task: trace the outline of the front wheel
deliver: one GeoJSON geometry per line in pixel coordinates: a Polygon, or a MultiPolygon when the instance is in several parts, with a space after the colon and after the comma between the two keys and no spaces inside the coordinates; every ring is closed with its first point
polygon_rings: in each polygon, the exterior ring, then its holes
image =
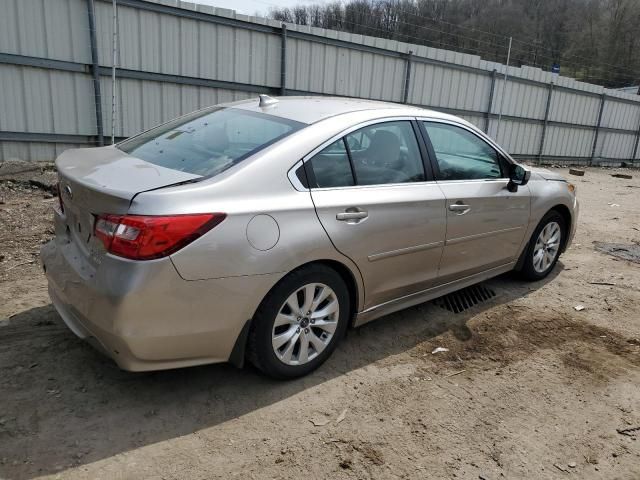
{"type": "Polygon", "coordinates": [[[350,314],[349,296],[345,283],[337,272],[323,265],[310,265],[288,275],[269,293],[256,312],[249,337],[249,359],[258,369],[275,378],[293,378],[305,375],[317,368],[330,356],[346,329],[350,314]]]}
{"type": "Polygon", "coordinates": [[[522,269],[522,273],[524,277],[530,280],[539,280],[546,277],[554,268],[559,258],[560,252],[566,233],[566,223],[563,217],[557,211],[550,211],[543,218],[534,232],[527,248],[522,269]]]}

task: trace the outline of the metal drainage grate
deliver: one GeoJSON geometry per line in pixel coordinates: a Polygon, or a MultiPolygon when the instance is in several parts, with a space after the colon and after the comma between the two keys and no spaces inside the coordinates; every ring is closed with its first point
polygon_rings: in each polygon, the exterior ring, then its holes
{"type": "Polygon", "coordinates": [[[480,303],[488,300],[496,296],[495,292],[489,288],[481,284],[477,284],[460,290],[438,298],[434,300],[435,304],[454,313],[460,313],[480,303]]]}

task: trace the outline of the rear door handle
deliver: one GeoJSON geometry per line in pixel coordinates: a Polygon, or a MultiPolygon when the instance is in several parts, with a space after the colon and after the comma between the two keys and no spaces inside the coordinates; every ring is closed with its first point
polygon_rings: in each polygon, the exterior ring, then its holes
{"type": "Polygon", "coordinates": [[[449,210],[454,212],[459,215],[463,215],[469,211],[471,207],[468,205],[460,203],[457,203],[449,205],[449,210]]]}
{"type": "Polygon", "coordinates": [[[368,217],[368,212],[354,209],[347,209],[347,211],[336,214],[336,219],[339,221],[345,221],[355,223],[364,219],[368,217]]]}

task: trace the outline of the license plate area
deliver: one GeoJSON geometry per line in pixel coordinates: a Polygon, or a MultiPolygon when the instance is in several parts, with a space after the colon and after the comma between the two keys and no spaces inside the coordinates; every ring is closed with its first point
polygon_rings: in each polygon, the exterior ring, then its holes
{"type": "Polygon", "coordinates": [[[87,258],[95,259],[97,254],[94,244],[94,238],[93,231],[95,219],[94,215],[83,209],[78,207],[71,202],[64,202],[64,220],[69,238],[87,258]]]}

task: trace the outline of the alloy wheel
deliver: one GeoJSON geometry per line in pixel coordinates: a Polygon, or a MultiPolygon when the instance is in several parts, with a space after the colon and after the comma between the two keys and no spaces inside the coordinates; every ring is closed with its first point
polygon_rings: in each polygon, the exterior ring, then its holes
{"type": "Polygon", "coordinates": [[[561,227],[557,222],[551,221],[541,230],[536,241],[533,252],[533,266],[535,271],[539,273],[543,273],[552,265],[559,253],[561,238],[561,227]]]}
{"type": "Polygon", "coordinates": [[[340,313],[339,302],[336,293],[328,286],[322,283],[310,283],[301,287],[289,296],[279,310],[275,320],[272,332],[272,343],[273,349],[278,359],[286,365],[303,365],[317,357],[330,343],[336,330],[340,313]]]}

